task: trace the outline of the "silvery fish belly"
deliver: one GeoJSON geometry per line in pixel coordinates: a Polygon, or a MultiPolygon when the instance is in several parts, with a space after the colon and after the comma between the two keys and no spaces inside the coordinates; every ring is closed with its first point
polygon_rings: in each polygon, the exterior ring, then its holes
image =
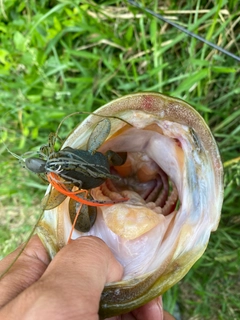
{"type": "MultiPolygon", "coordinates": [[[[109,103],[94,112],[102,117],[91,114],[69,135],[62,148],[68,146],[79,149],[85,149],[93,128],[107,115],[111,123],[111,130],[108,137],[98,150],[104,154],[109,150],[119,153],[127,153],[127,159],[122,166],[111,166],[111,173],[121,179],[108,179],[100,186],[89,191],[94,200],[107,201],[127,197],[128,201],[98,208],[96,221],[88,232],[73,231],[73,238],[89,235],[100,237],[109,246],[116,258],[124,267],[123,281],[107,284],[102,294],[100,308],[100,316],[104,318],[130,311],[160,295],[182,278],[203,253],[206,248],[211,232],[216,230],[219,221],[223,195],[223,169],[216,143],[208,127],[200,115],[188,104],[184,101],[156,93],[145,92],[125,96],[109,103]]],[[[60,205],[51,210],[46,210],[38,228],[39,235],[52,256],[66,244],[72,225],[69,216],[69,198],[66,198],[60,205]]]]}

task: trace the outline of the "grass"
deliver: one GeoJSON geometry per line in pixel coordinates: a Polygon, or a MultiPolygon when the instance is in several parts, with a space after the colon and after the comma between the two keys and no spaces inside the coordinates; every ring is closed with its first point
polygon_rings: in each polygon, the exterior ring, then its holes
{"type": "MultiPolygon", "coordinates": [[[[93,1],[45,1],[11,1],[0,1],[1,14],[0,25],[0,86],[1,138],[4,143],[0,145],[1,166],[0,179],[2,183],[0,192],[1,210],[0,248],[2,256],[9,252],[25,239],[33,224],[39,211],[39,202],[44,192],[44,187],[37,177],[22,169],[6,150],[5,143],[11,151],[20,155],[29,150],[36,150],[47,141],[49,133],[55,131],[61,119],[66,115],[78,110],[91,111],[111,100],[132,92],[145,91],[156,91],[182,98],[194,106],[201,114],[210,127],[218,143],[225,169],[225,196],[220,227],[212,236],[206,253],[195,265],[184,279],[165,294],[164,299],[165,305],[171,312],[177,302],[183,319],[240,319],[240,296],[239,292],[240,280],[239,270],[240,260],[239,219],[240,165],[239,159],[240,145],[240,90],[239,63],[231,58],[214,50],[138,9],[128,6],[126,2],[114,1],[101,1],[100,5],[93,1]]],[[[237,0],[221,1],[172,1],[164,2],[144,0],[143,5],[158,11],[174,21],[238,55],[240,51],[240,39],[239,20],[240,8],[237,0]]],[[[61,137],[65,137],[82,118],[78,117],[67,120],[60,133],[61,137]]]]}

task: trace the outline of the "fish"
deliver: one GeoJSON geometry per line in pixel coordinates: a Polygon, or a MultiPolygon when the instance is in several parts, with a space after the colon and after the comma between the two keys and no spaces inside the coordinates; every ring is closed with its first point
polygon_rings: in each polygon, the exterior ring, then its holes
{"type": "MultiPolygon", "coordinates": [[[[119,179],[108,178],[101,185],[89,190],[90,197],[97,201],[113,201],[112,206],[98,206],[96,219],[90,230],[84,232],[74,229],[72,233],[72,239],[84,236],[97,236],[107,244],[117,260],[123,265],[124,273],[121,281],[106,284],[101,296],[99,315],[103,319],[128,312],[161,295],[183,278],[196,261],[201,257],[207,246],[211,232],[217,229],[220,217],[223,199],[223,167],[216,142],[209,128],[199,113],[185,101],[159,93],[149,92],[141,92],[127,95],[112,101],[101,107],[91,114],[72,131],[61,148],[86,149],[92,132],[102,118],[107,117],[111,123],[110,134],[97,150],[104,154],[109,150],[127,155],[126,160],[122,166],[110,165],[110,172],[119,179]],[[129,199],[120,203],[113,203],[117,197],[129,199]]],[[[64,197],[63,201],[54,208],[44,211],[43,216],[37,227],[37,232],[52,259],[65,245],[73,227],[69,212],[70,197],[64,197]]],[[[47,193],[53,187],[49,186],[47,193]]]]}

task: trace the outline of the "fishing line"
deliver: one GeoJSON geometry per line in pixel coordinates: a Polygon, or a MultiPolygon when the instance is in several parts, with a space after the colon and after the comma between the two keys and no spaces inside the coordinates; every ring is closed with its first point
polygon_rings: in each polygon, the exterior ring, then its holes
{"type": "Polygon", "coordinates": [[[151,10],[140,5],[140,4],[133,0],[127,0],[129,4],[135,7],[139,8],[144,11],[150,14],[158,19],[167,23],[175,27],[185,33],[189,36],[196,38],[198,40],[207,44],[213,48],[227,55],[240,62],[240,57],[234,54],[215,44],[196,34],[175,23],[170,20],[167,19],[161,15],[151,10]]]}

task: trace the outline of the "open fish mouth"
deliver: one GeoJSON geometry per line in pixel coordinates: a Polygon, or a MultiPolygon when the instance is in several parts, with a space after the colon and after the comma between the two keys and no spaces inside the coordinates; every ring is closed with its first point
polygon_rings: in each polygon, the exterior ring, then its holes
{"type": "MultiPolygon", "coordinates": [[[[160,295],[177,282],[185,275],[194,263],[203,253],[207,245],[211,231],[216,230],[219,221],[223,195],[223,170],[216,143],[207,125],[198,113],[184,101],[159,94],[146,92],[129,95],[111,102],[99,109],[94,113],[103,116],[114,116],[119,118],[108,118],[111,122],[111,131],[108,138],[98,151],[104,153],[109,150],[127,154],[127,160],[121,167],[111,167],[111,173],[121,179],[108,179],[100,186],[91,190],[91,194],[94,199],[106,201],[127,197],[128,201],[98,208],[97,219],[89,232],[73,231],[73,237],[92,235],[99,237],[107,243],[116,258],[124,267],[123,281],[107,284],[103,292],[100,307],[100,314],[103,318],[127,312],[160,295]]],[[[66,244],[72,225],[69,215],[69,197],[54,209],[45,211],[44,216],[38,227],[38,233],[52,256],[66,244]]],[[[92,130],[102,118],[92,114],[86,119],[69,135],[62,148],[69,146],[73,148],[85,149],[92,130]]]]}

